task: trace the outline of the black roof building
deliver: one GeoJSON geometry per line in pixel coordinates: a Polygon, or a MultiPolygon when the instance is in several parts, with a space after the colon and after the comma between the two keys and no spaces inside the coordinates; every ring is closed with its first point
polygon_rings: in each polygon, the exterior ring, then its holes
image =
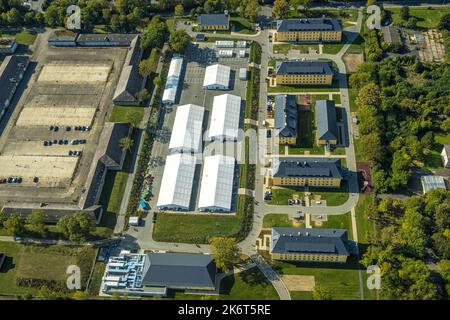
{"type": "Polygon", "coordinates": [[[29,57],[24,56],[11,55],[6,57],[0,66],[0,120],[10,104],[16,90],[28,66],[29,62],[29,57]]]}
{"type": "Polygon", "coordinates": [[[293,138],[297,138],[298,134],[298,109],[295,96],[293,95],[277,95],[275,98],[275,105],[274,126],[275,130],[274,135],[278,137],[293,138]]]}
{"type": "Polygon", "coordinates": [[[280,157],[277,161],[273,160],[273,177],[280,177],[287,178],[291,177],[306,178],[338,178],[342,179],[341,170],[340,159],[324,158],[287,157],[280,157]]]}
{"type": "Polygon", "coordinates": [[[201,254],[177,253],[148,253],[143,272],[143,278],[142,285],[149,287],[163,287],[175,289],[177,288],[184,289],[214,289],[216,285],[216,279],[217,271],[216,264],[211,255],[201,254]]]}
{"type": "Polygon", "coordinates": [[[80,45],[85,45],[90,46],[88,45],[97,46],[95,45],[105,46],[109,45],[114,46],[130,46],[133,40],[136,38],[137,34],[120,34],[114,33],[116,34],[79,34],[76,42],[80,45]]]}
{"type": "Polygon", "coordinates": [[[198,24],[204,26],[228,26],[229,24],[229,18],[227,15],[223,14],[200,14],[198,18],[198,24]]]}
{"type": "Polygon", "coordinates": [[[310,19],[302,18],[297,19],[293,19],[277,20],[277,32],[301,32],[326,31],[342,31],[341,25],[337,19],[325,18],[308,18],[310,19]]]}
{"type": "Polygon", "coordinates": [[[315,113],[317,130],[316,133],[317,140],[323,140],[327,141],[336,140],[337,142],[338,130],[336,120],[336,113],[335,104],[333,100],[317,100],[316,102],[315,113]]]}
{"type": "Polygon", "coordinates": [[[271,253],[290,254],[297,254],[301,253],[306,254],[322,254],[348,256],[350,255],[348,240],[347,230],[343,229],[306,228],[272,228],[271,253]]]}
{"type": "Polygon", "coordinates": [[[278,61],[276,65],[276,71],[277,75],[303,74],[316,74],[331,75],[333,74],[331,62],[327,61],[311,60],[313,61],[307,60],[303,61],[293,60],[287,61],[278,61]]]}

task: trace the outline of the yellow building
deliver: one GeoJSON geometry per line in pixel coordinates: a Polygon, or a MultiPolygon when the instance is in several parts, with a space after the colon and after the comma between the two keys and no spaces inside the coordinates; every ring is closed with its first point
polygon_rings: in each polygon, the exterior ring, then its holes
{"type": "Polygon", "coordinates": [[[272,228],[270,239],[266,239],[265,246],[269,242],[268,247],[272,260],[313,262],[322,262],[327,263],[332,262],[341,263],[345,263],[350,254],[349,249],[349,244],[347,230],[343,229],[306,228],[272,228]]]}
{"type": "Polygon", "coordinates": [[[277,85],[331,85],[333,80],[333,71],[331,62],[325,61],[304,61],[290,60],[288,61],[278,61],[276,67],[276,81],[277,85]]]}
{"type": "Polygon", "coordinates": [[[274,130],[274,138],[278,144],[283,145],[296,145],[298,137],[298,107],[296,101],[295,95],[277,95],[275,98],[274,130]]]}
{"type": "Polygon", "coordinates": [[[295,19],[277,20],[277,26],[274,40],[277,42],[341,42],[342,38],[342,28],[337,19],[323,18],[314,18],[312,19],[295,19]]]}
{"type": "Polygon", "coordinates": [[[286,157],[280,157],[277,161],[273,161],[272,176],[273,185],[289,187],[302,187],[306,186],[321,187],[332,187],[336,188],[340,186],[342,179],[340,161],[340,159],[322,158],[286,157]]]}
{"type": "Polygon", "coordinates": [[[224,14],[201,14],[198,18],[198,29],[201,31],[224,30],[230,30],[229,16],[228,16],[224,14]]]}

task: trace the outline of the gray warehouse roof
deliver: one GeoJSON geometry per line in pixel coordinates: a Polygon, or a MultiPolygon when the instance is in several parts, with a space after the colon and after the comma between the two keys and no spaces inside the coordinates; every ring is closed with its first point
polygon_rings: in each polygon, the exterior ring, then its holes
{"type": "Polygon", "coordinates": [[[293,95],[277,95],[275,98],[275,111],[274,120],[275,136],[284,137],[297,137],[298,133],[298,109],[295,96],[293,95]]]}
{"type": "Polygon", "coordinates": [[[336,115],[335,104],[333,100],[317,100],[316,103],[315,112],[317,131],[317,140],[337,140],[338,131],[336,121],[336,115]]]}
{"type": "Polygon", "coordinates": [[[216,275],[217,271],[215,262],[211,255],[182,253],[148,253],[144,269],[143,286],[171,287],[200,288],[209,288],[215,287],[216,275]]]}
{"type": "Polygon", "coordinates": [[[333,74],[331,62],[325,61],[303,61],[292,60],[288,61],[278,61],[276,67],[276,73],[281,75],[286,74],[333,74]]]}
{"type": "Polygon", "coordinates": [[[347,230],[343,229],[304,228],[272,228],[272,232],[271,253],[305,253],[312,254],[316,253],[327,254],[335,254],[349,256],[348,241],[347,230]]]}
{"type": "Polygon", "coordinates": [[[79,34],[78,39],[77,37],[77,42],[87,42],[85,43],[93,42],[91,43],[100,42],[113,42],[123,46],[130,46],[132,41],[136,38],[137,34],[79,34]]]}
{"type": "Polygon", "coordinates": [[[312,18],[308,19],[295,19],[277,20],[277,32],[284,32],[307,31],[342,31],[339,21],[337,19],[323,18],[312,18]]]}
{"type": "Polygon", "coordinates": [[[220,25],[228,25],[229,21],[228,17],[224,14],[200,14],[198,18],[198,23],[202,25],[211,25],[215,26],[220,25]]]}
{"type": "Polygon", "coordinates": [[[274,170],[273,177],[294,177],[313,178],[315,177],[342,178],[341,172],[340,159],[322,158],[288,157],[280,157],[278,162],[274,160],[273,165],[274,170]]]}

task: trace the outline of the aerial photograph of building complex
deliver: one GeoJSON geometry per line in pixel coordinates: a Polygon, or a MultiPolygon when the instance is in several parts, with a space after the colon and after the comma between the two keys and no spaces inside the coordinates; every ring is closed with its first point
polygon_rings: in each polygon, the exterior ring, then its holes
{"type": "Polygon", "coordinates": [[[450,300],[450,5],[449,1],[303,0],[129,0],[4,0],[0,2],[0,300],[144,300],[149,303],[200,300],[206,305],[227,300],[264,300],[265,305],[277,300],[371,300],[450,300]]]}

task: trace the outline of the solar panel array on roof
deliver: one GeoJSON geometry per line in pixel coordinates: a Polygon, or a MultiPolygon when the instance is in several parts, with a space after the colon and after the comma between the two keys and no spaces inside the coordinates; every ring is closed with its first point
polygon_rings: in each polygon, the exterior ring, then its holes
{"type": "Polygon", "coordinates": [[[231,207],[233,186],[233,181],[235,165],[235,158],[221,155],[215,155],[213,156],[205,157],[203,168],[203,172],[198,206],[200,210],[221,211],[230,211],[231,207]]]}
{"type": "Polygon", "coordinates": [[[210,122],[208,136],[210,140],[238,140],[239,126],[241,106],[241,97],[229,94],[214,96],[213,107],[210,122]]]}
{"type": "Polygon", "coordinates": [[[190,206],[191,196],[196,163],[196,159],[194,156],[186,154],[174,154],[166,157],[166,161],[157,204],[157,208],[168,209],[177,209],[188,210],[190,206]]]}
{"type": "Polygon", "coordinates": [[[177,107],[177,109],[171,137],[169,145],[169,149],[173,152],[200,152],[202,144],[202,128],[204,113],[204,109],[203,107],[191,104],[188,104],[177,107]]]}

